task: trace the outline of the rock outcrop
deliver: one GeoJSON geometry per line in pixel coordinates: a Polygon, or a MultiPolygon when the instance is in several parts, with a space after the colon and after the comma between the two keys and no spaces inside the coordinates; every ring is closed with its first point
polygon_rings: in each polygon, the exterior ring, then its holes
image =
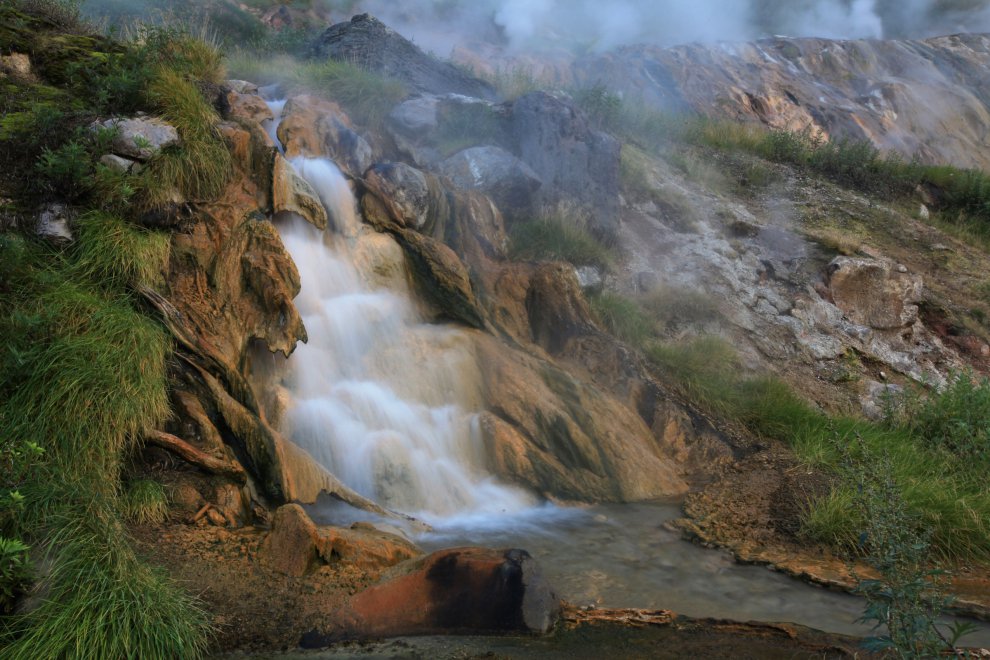
{"type": "Polygon", "coordinates": [[[672,47],[630,46],[580,60],[573,65],[573,77],[578,84],[599,85],[668,111],[692,110],[708,116],[758,122],[775,129],[804,131],[829,137],[871,140],[877,147],[926,161],[990,169],[987,129],[990,124],[990,82],[985,74],[990,62],[990,35],[961,34],[914,41],[796,39],[778,38],[746,43],[706,45],[692,44],[672,47]]]}
{"type": "Polygon", "coordinates": [[[360,177],[372,163],[372,148],[365,139],[354,130],[349,119],[337,104],[307,95],[299,95],[287,101],[283,109],[278,129],[278,137],[284,148],[286,157],[290,159],[297,156],[325,156],[335,161],[341,170],[353,178],[360,177]]]}
{"type": "Polygon", "coordinates": [[[882,330],[900,328],[911,325],[918,320],[918,307],[922,294],[922,280],[920,276],[908,273],[906,267],[894,265],[889,262],[870,258],[837,257],[828,266],[828,291],[834,304],[854,323],[882,330]]]}
{"type": "Polygon", "coordinates": [[[495,91],[490,85],[465,73],[448,62],[441,61],[429,55],[369,14],[362,14],[353,17],[350,21],[338,23],[329,27],[319,38],[312,48],[311,55],[315,57],[327,57],[355,64],[385,76],[402,81],[412,91],[430,94],[456,93],[481,98],[495,98],[495,91]]]}
{"type": "Polygon", "coordinates": [[[305,648],[318,648],[340,639],[422,634],[515,632],[546,633],[557,622],[561,611],[560,601],[543,577],[537,563],[523,550],[492,550],[480,548],[456,548],[436,552],[423,559],[402,566],[400,574],[361,592],[350,599],[333,618],[327,629],[313,631],[303,636],[300,645],[305,648]]]}
{"type": "Polygon", "coordinates": [[[461,150],[438,164],[438,172],[447,177],[459,188],[479,191],[489,196],[504,215],[519,217],[533,210],[535,194],[543,184],[540,177],[524,162],[507,151],[497,146],[479,146],[461,150]]]}

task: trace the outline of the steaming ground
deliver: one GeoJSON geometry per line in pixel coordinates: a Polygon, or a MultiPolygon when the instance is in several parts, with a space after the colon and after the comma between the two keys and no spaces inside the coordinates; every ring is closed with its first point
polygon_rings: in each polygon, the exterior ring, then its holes
{"type": "Polygon", "coordinates": [[[844,39],[865,38],[917,38],[949,33],[990,31],[990,2],[984,0],[664,0],[464,0],[453,2],[446,0],[366,0],[355,3],[327,1],[336,21],[344,19],[349,12],[369,11],[426,49],[445,57],[456,44],[465,40],[491,41],[493,36],[517,51],[539,50],[548,46],[563,46],[584,52],[608,50],[617,46],[644,43],[667,46],[696,41],[744,41],[771,35],[844,39]]]}

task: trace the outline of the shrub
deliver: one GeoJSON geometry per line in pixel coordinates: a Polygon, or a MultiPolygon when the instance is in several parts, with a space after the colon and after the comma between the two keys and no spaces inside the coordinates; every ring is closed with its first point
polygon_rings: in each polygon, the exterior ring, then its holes
{"type": "Polygon", "coordinates": [[[964,464],[983,469],[990,464],[990,381],[985,377],[978,380],[970,370],[951,375],[948,384],[942,391],[934,392],[918,405],[900,406],[906,412],[902,421],[912,433],[921,437],[933,447],[944,449],[964,464]]]}

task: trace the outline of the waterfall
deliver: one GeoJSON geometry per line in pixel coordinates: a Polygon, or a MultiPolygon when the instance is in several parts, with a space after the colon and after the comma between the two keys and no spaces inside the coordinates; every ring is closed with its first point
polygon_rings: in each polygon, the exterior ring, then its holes
{"type": "MultiPolygon", "coordinates": [[[[481,404],[479,379],[470,336],[458,328],[426,324],[418,313],[406,279],[401,248],[393,239],[361,224],[349,184],[332,161],[323,158],[293,158],[291,164],[314,188],[329,213],[330,225],[324,233],[293,214],[277,223],[279,232],[300,273],[302,288],[295,302],[307,328],[309,343],[299,345],[290,359],[287,383],[291,398],[283,431],[351,488],[385,506],[430,520],[440,520],[454,516],[499,514],[533,506],[535,498],[519,489],[499,483],[485,470],[485,456],[476,412],[481,404]]],[[[278,117],[281,104],[270,104],[278,117]]]]}

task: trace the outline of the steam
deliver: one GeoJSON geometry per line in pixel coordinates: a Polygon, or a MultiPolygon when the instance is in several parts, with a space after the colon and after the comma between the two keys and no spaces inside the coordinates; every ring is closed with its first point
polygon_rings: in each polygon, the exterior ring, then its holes
{"type": "Polygon", "coordinates": [[[561,47],[581,51],[599,52],[627,44],[650,43],[665,46],[696,41],[744,41],[772,35],[842,39],[877,38],[918,38],[953,32],[990,31],[990,2],[983,0],[970,1],[924,0],[663,0],[417,0],[367,0],[356,2],[328,2],[336,20],[344,20],[347,12],[369,11],[425,48],[445,57],[453,46],[464,40],[492,41],[493,36],[514,51],[530,51],[561,47]]]}

